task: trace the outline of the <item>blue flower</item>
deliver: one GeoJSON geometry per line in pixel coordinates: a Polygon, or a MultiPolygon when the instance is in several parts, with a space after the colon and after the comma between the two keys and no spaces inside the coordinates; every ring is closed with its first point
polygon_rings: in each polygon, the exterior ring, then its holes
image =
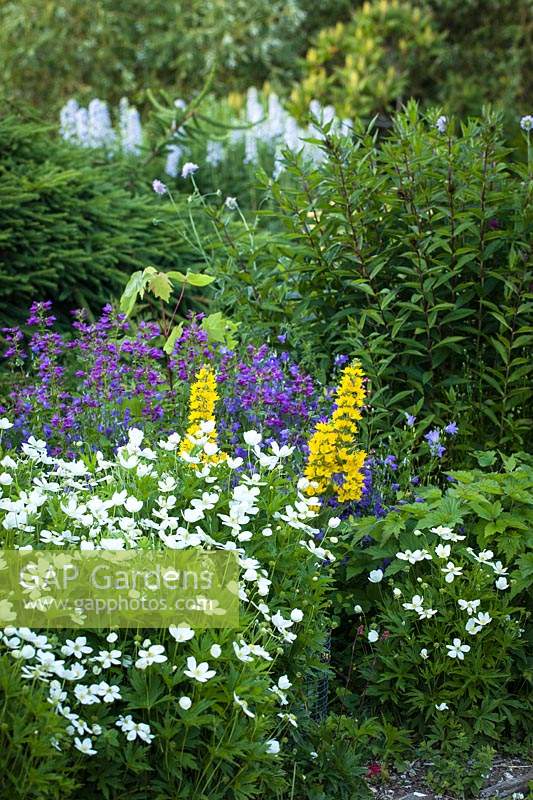
{"type": "Polygon", "coordinates": [[[447,425],[444,429],[445,433],[452,436],[456,435],[458,431],[458,427],[454,420],[452,422],[447,425]]]}
{"type": "Polygon", "coordinates": [[[345,365],[349,361],[349,357],[345,355],[336,355],[334,361],[335,366],[337,367],[341,367],[345,365]]]}
{"type": "Polygon", "coordinates": [[[440,437],[441,433],[439,429],[433,429],[427,433],[424,437],[428,443],[430,452],[432,456],[436,456],[440,459],[446,451],[446,448],[442,445],[440,441],[440,437]]]}
{"type": "Polygon", "coordinates": [[[406,423],[408,427],[413,427],[416,421],[416,416],[409,414],[405,411],[406,419],[406,423]]]}
{"type": "Polygon", "coordinates": [[[446,133],[448,122],[448,120],[446,116],[442,115],[440,116],[439,116],[435,124],[436,129],[437,128],[438,132],[442,134],[446,133]]]}
{"type": "Polygon", "coordinates": [[[191,176],[199,169],[198,165],[192,162],[186,162],[182,168],[182,178],[186,179],[191,176]]]}
{"type": "Polygon", "coordinates": [[[437,429],[433,429],[427,433],[424,437],[430,446],[436,446],[440,441],[440,431],[437,429]]]}
{"type": "Polygon", "coordinates": [[[153,190],[156,194],[163,195],[168,191],[167,187],[164,183],[157,179],[156,179],[152,182],[152,186],[153,190]]]}

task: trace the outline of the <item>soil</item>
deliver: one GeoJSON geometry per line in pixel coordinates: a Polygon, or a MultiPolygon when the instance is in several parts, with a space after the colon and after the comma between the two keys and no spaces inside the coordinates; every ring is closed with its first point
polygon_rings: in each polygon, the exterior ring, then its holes
{"type": "MultiPolygon", "coordinates": [[[[458,800],[458,795],[439,794],[428,787],[425,778],[427,770],[431,767],[431,763],[418,760],[409,764],[407,768],[401,773],[392,771],[385,781],[380,775],[368,781],[375,800],[458,800]]],[[[496,756],[489,774],[486,779],[484,787],[477,796],[477,800],[486,800],[500,798],[512,799],[514,793],[518,797],[523,796],[524,800],[533,800],[533,791],[528,790],[528,784],[533,781],[533,764],[517,757],[496,756]]]]}

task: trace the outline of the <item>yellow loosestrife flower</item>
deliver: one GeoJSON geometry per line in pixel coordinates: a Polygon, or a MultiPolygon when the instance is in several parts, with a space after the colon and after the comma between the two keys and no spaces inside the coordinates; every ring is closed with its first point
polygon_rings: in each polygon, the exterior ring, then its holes
{"type": "MultiPolygon", "coordinates": [[[[218,397],[215,374],[211,366],[204,366],[199,371],[191,387],[189,403],[188,425],[186,435],[182,441],[180,453],[190,453],[194,446],[189,437],[196,437],[205,439],[212,444],[217,444],[217,435],[215,423],[215,408],[218,397]],[[202,423],[213,423],[208,432],[202,431],[202,423]]],[[[210,456],[204,453],[201,461],[219,462],[221,457],[220,453],[210,456]]]]}
{"type": "Polygon", "coordinates": [[[362,469],[366,456],[366,452],[353,450],[362,408],[365,400],[364,377],[359,362],[355,361],[344,369],[335,397],[336,408],[328,422],[317,424],[315,432],[309,442],[309,453],[304,477],[316,484],[316,488],[309,488],[309,494],[323,494],[330,488],[335,492],[340,502],[358,501],[362,495],[363,478],[362,469]]]}

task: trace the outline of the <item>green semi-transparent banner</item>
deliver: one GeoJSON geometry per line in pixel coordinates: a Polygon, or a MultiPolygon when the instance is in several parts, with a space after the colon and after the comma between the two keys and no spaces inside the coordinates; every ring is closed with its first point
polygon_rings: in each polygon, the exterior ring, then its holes
{"type": "Polygon", "coordinates": [[[239,570],[235,552],[171,551],[60,551],[44,550],[34,551],[0,550],[0,627],[9,625],[36,628],[156,628],[185,623],[197,628],[239,627],[239,607],[238,588],[239,570]]]}

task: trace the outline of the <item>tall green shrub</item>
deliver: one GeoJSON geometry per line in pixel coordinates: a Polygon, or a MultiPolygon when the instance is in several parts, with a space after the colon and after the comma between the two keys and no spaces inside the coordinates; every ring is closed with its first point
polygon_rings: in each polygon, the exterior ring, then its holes
{"type": "Polygon", "coordinates": [[[442,103],[454,113],[480,113],[484,103],[491,102],[512,115],[519,109],[526,113],[533,73],[533,8],[530,0],[367,0],[354,7],[349,21],[339,21],[340,14],[324,21],[327,26],[315,35],[303,61],[300,82],[293,90],[292,97],[298,110],[303,113],[310,99],[316,98],[324,103],[333,103],[341,113],[348,116],[389,112],[412,96],[426,104],[442,103]]]}
{"type": "Polygon", "coordinates": [[[313,45],[306,54],[301,84],[294,88],[291,96],[296,108],[304,115],[311,100],[317,98],[323,103],[331,103],[342,116],[370,116],[379,112],[389,112],[402,99],[410,96],[425,97],[434,84],[436,68],[443,46],[443,37],[437,30],[433,16],[407,0],[376,0],[362,4],[347,24],[340,22],[319,32],[313,45]]]}
{"type": "Polygon", "coordinates": [[[13,114],[0,119],[0,317],[3,325],[22,319],[32,300],[50,299],[65,312],[81,305],[97,309],[120,293],[130,272],[150,264],[165,268],[181,268],[194,261],[194,254],[178,229],[175,212],[154,195],[141,159],[108,159],[104,154],[71,146],[60,141],[55,133],[32,121],[21,121],[13,114]]]}
{"type": "MultiPolygon", "coordinates": [[[[155,0],[148,7],[144,0],[93,0],[88,4],[75,0],[35,3],[31,0],[9,0],[0,6],[0,51],[3,57],[3,75],[5,83],[17,96],[55,114],[68,96],[75,95],[81,100],[91,99],[95,94],[115,103],[123,94],[134,96],[148,88],[165,88],[187,98],[204,83],[214,61],[217,65],[217,77],[222,87],[245,87],[264,81],[272,70],[295,71],[296,59],[305,40],[301,32],[307,18],[298,0],[155,0]],[[47,87],[46,93],[42,92],[43,81],[47,87]]],[[[331,0],[334,7],[346,0],[331,0]]],[[[320,25],[320,15],[313,15],[320,25]]]]}
{"type": "Polygon", "coordinates": [[[533,79],[533,6],[530,0],[418,0],[418,5],[432,11],[438,28],[446,37],[445,44],[440,53],[440,68],[437,80],[429,99],[445,104],[456,113],[479,113],[483,102],[491,102],[513,114],[518,110],[527,113],[533,79]]]}
{"type": "Polygon", "coordinates": [[[372,384],[373,426],[386,431],[395,415],[401,420],[406,409],[417,414],[423,406],[441,421],[459,414],[478,440],[508,445],[522,443],[531,425],[530,350],[533,339],[531,294],[533,218],[531,164],[513,163],[501,136],[499,117],[489,114],[459,126],[441,119],[437,128],[435,114],[426,122],[414,103],[396,117],[391,133],[379,143],[372,129],[355,131],[353,139],[339,139],[326,132],[323,144],[326,159],[319,169],[307,166],[288,151],[289,169],[283,181],[270,183],[273,223],[284,230],[264,235],[260,222],[250,231],[228,222],[225,212],[215,218],[226,243],[213,251],[221,277],[219,302],[268,335],[285,325],[295,345],[310,359],[345,351],[361,359],[372,384]],[[254,322],[246,305],[236,302],[236,291],[241,299],[245,291],[253,303],[254,322]]]}

